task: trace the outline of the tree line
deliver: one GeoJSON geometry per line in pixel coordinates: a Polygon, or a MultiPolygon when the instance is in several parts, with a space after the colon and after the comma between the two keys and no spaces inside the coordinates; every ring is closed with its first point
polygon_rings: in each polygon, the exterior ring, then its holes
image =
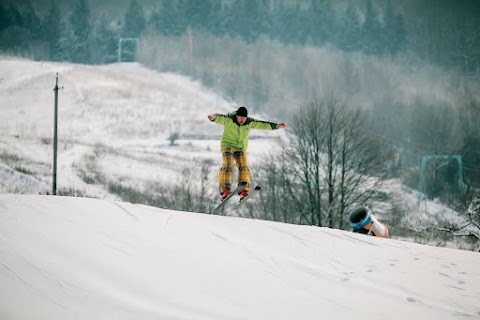
{"type": "Polygon", "coordinates": [[[456,15],[450,14],[450,8],[432,3],[433,10],[422,8],[423,16],[412,13],[415,8],[404,7],[394,1],[380,2],[374,0],[337,2],[332,0],[307,0],[294,2],[279,0],[234,0],[230,1],[212,0],[198,1],[192,0],[160,1],[146,11],[138,0],[131,0],[122,17],[112,17],[107,13],[93,16],[88,0],[74,0],[67,9],[61,9],[57,1],[51,1],[46,13],[39,15],[30,0],[20,3],[0,4],[0,51],[32,56],[37,59],[99,64],[115,61],[118,51],[118,39],[122,37],[141,37],[147,33],[155,32],[170,37],[180,36],[190,29],[208,32],[218,37],[230,37],[251,43],[264,36],[285,44],[319,46],[331,45],[347,52],[361,52],[375,56],[395,55],[401,52],[410,52],[430,62],[450,67],[455,66],[467,73],[479,74],[480,70],[480,10],[474,2],[456,15]]]}
{"type": "Polygon", "coordinates": [[[132,0],[121,19],[110,21],[111,17],[105,14],[94,20],[88,0],[75,0],[70,10],[63,12],[56,1],[51,1],[49,8],[43,17],[38,14],[30,0],[22,4],[12,3],[8,6],[0,4],[0,49],[7,52],[14,52],[32,55],[38,59],[84,63],[98,63],[111,62],[117,54],[119,37],[140,37],[147,32],[157,32],[167,36],[180,36],[189,29],[202,30],[219,37],[227,36],[240,39],[249,43],[254,42],[260,37],[267,37],[288,44],[321,46],[329,43],[347,51],[361,51],[370,54],[396,54],[406,45],[406,32],[402,14],[395,10],[390,0],[384,8],[377,8],[368,0],[365,6],[358,6],[351,1],[346,8],[336,9],[332,0],[315,0],[291,3],[285,1],[263,0],[236,0],[229,2],[215,0],[197,1],[193,0],[161,1],[159,6],[146,12],[138,0],[132,0]],[[365,21],[360,20],[364,15],[365,21]]]}

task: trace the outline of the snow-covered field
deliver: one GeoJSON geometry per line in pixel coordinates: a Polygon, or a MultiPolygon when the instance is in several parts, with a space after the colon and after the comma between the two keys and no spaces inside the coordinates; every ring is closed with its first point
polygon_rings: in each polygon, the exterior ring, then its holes
{"type": "MultiPolygon", "coordinates": [[[[219,143],[222,127],[208,122],[207,115],[211,113],[225,113],[236,109],[239,104],[227,101],[193,81],[180,75],[159,73],[145,68],[138,64],[132,63],[103,66],[89,66],[64,63],[37,62],[7,57],[0,57],[0,162],[10,167],[0,166],[0,192],[31,193],[44,193],[52,187],[54,97],[55,75],[59,72],[59,116],[58,125],[59,139],[57,188],[93,197],[115,199],[114,195],[108,193],[106,183],[117,183],[141,189],[153,184],[164,184],[181,180],[184,169],[199,170],[203,161],[210,161],[216,173],[221,162],[219,143]],[[30,185],[5,183],[12,178],[11,168],[26,171],[38,180],[30,185]],[[169,136],[178,133],[180,138],[171,146],[169,136]],[[92,173],[100,173],[102,178],[91,177],[92,173]]],[[[253,165],[262,155],[276,147],[273,138],[282,136],[282,132],[257,132],[253,132],[248,154],[253,165]]],[[[215,173],[211,177],[212,189],[216,182],[217,177],[215,173]]],[[[265,115],[252,115],[264,119],[265,115]]]]}
{"type": "Polygon", "coordinates": [[[480,255],[473,252],[433,247],[395,240],[377,238],[331,229],[175,211],[106,200],[47,196],[0,194],[0,319],[10,320],[25,319],[102,319],[338,319],[480,319],[480,255]]]}

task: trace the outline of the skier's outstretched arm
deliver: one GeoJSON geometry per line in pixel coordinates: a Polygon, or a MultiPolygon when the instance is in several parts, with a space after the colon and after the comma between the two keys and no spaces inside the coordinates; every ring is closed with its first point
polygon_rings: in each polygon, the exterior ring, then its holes
{"type": "Polygon", "coordinates": [[[270,122],[258,120],[251,119],[253,120],[250,123],[250,125],[252,129],[267,130],[271,130],[282,129],[286,127],[286,124],[283,122],[277,124],[277,123],[270,122]]]}
{"type": "Polygon", "coordinates": [[[209,116],[208,114],[208,119],[212,122],[214,122],[218,124],[225,125],[228,120],[229,118],[230,120],[229,114],[226,115],[222,114],[210,114],[209,116]]]}

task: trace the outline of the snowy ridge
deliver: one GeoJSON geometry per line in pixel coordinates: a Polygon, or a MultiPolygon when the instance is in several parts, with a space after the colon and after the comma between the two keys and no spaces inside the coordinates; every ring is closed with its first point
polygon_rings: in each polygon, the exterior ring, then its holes
{"type": "Polygon", "coordinates": [[[382,239],[331,229],[174,211],[126,203],[84,198],[0,194],[0,319],[320,319],[406,319],[455,319],[480,317],[480,254],[471,252],[426,246],[388,239],[382,239]]]}

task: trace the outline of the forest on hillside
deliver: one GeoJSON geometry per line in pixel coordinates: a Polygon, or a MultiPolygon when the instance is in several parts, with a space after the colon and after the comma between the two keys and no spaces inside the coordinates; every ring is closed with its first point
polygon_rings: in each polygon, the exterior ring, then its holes
{"type": "Polygon", "coordinates": [[[72,0],[59,3],[55,1],[13,1],[3,0],[0,4],[0,47],[2,51],[23,54],[37,59],[97,64],[114,61],[117,57],[118,43],[119,38],[139,38],[149,32],[157,32],[166,36],[179,36],[191,29],[204,31],[219,37],[233,37],[251,44],[263,36],[287,44],[318,46],[330,44],[344,51],[358,51],[375,56],[392,55],[409,52],[423,58],[427,62],[449,67],[456,67],[466,73],[478,75],[480,68],[479,62],[480,32],[480,4],[476,1],[378,1],[372,0],[356,1],[308,0],[293,1],[279,0],[209,0],[150,1],[132,0],[128,2],[120,1],[120,5],[106,1],[103,5],[85,0],[72,0]]]}

